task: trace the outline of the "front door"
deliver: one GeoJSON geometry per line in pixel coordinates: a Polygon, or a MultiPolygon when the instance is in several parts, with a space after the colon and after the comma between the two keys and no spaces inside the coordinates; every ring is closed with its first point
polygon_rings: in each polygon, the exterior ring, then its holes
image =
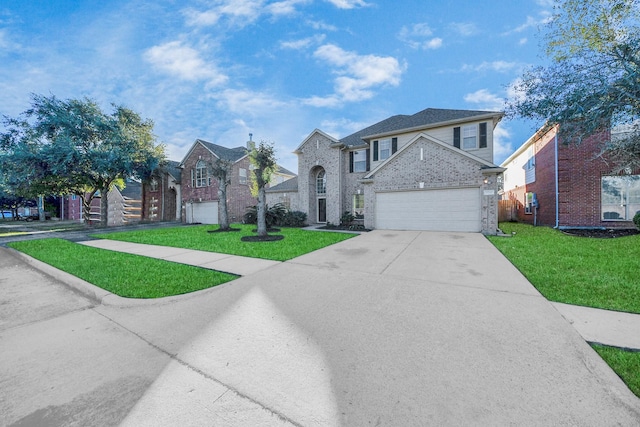
{"type": "Polygon", "coordinates": [[[320,223],[325,223],[326,221],[326,198],[319,198],[318,201],[317,205],[318,209],[317,216],[319,224],[320,223]]]}

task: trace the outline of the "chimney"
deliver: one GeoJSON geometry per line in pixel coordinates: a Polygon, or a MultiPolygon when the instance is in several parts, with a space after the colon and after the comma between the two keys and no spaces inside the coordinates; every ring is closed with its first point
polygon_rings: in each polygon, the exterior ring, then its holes
{"type": "Polygon", "coordinates": [[[247,141],[247,149],[250,151],[254,149],[255,148],[255,144],[253,140],[252,141],[253,134],[251,133],[249,133],[249,141],[247,141]]]}

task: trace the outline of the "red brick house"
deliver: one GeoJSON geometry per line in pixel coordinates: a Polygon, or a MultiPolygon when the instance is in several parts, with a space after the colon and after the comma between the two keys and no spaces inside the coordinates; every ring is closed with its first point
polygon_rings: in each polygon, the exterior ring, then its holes
{"type": "Polygon", "coordinates": [[[557,136],[557,126],[550,129],[542,128],[537,132],[501,164],[506,170],[503,175],[504,183],[504,192],[501,199],[515,201],[518,220],[532,224],[566,228],[586,227],[591,228],[634,228],[632,219],[636,212],[640,211],[640,175],[631,173],[625,174],[614,173],[614,168],[600,156],[600,143],[602,135],[589,138],[579,145],[565,145],[557,136]]]}
{"type": "MultiPolygon", "coordinates": [[[[241,222],[248,208],[257,204],[257,199],[251,195],[250,164],[247,147],[228,148],[199,139],[197,139],[192,146],[180,164],[182,171],[181,200],[183,221],[187,223],[195,223],[218,224],[218,182],[209,172],[208,165],[219,158],[233,162],[232,172],[230,178],[230,183],[227,188],[227,209],[230,222],[241,222]]],[[[280,166],[272,178],[272,182],[280,182],[292,178],[296,175],[280,166]]],[[[253,144],[250,140],[247,144],[253,144]]]]}

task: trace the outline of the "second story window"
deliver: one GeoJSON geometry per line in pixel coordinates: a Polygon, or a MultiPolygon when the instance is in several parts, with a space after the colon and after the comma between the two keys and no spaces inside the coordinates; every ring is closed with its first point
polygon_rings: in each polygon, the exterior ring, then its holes
{"type": "Polygon", "coordinates": [[[239,183],[242,184],[247,184],[247,169],[243,168],[239,168],[239,183]]]}
{"type": "Polygon", "coordinates": [[[470,126],[464,126],[462,130],[463,134],[463,141],[462,148],[466,150],[473,149],[477,148],[477,125],[472,125],[470,126]]]}
{"type": "Polygon", "coordinates": [[[360,151],[355,151],[353,155],[353,161],[354,159],[353,168],[354,172],[362,172],[366,171],[366,151],[364,150],[358,150],[360,151]]]}
{"type": "Polygon", "coordinates": [[[196,165],[195,181],[196,187],[204,187],[208,185],[208,176],[206,164],[203,160],[199,160],[196,165]]]}

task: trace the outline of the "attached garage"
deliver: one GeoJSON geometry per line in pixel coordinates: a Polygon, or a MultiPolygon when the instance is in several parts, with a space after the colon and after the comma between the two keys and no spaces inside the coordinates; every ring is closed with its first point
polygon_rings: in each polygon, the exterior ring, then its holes
{"type": "Polygon", "coordinates": [[[480,188],[463,188],[457,189],[421,190],[410,191],[382,192],[376,193],[375,206],[375,228],[380,229],[473,232],[478,232],[482,231],[481,212],[481,193],[480,188]]]}
{"type": "Polygon", "coordinates": [[[186,223],[218,224],[218,201],[213,202],[186,203],[186,223]]]}

